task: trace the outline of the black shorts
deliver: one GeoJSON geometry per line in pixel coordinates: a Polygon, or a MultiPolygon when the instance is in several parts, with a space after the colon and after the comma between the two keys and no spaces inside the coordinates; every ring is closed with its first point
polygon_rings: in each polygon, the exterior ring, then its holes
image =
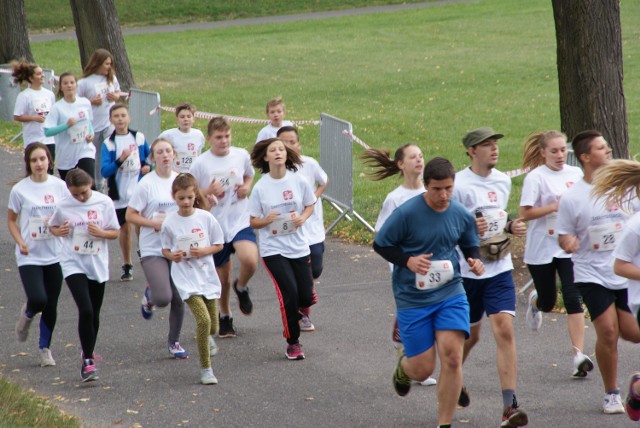
{"type": "Polygon", "coordinates": [[[628,305],[627,289],[615,290],[609,289],[599,284],[591,283],[575,283],[582,296],[583,301],[589,311],[592,322],[600,315],[606,311],[611,304],[615,304],[616,309],[632,313],[628,305]]]}
{"type": "Polygon", "coordinates": [[[115,209],[115,210],[119,225],[121,226],[125,224],[126,222],[126,209],[128,208],[118,208],[120,209],[115,209]]]}

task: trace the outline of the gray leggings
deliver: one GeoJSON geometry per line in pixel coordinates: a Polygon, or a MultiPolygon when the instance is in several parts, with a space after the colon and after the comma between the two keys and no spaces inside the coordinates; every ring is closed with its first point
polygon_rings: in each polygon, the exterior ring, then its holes
{"type": "Polygon", "coordinates": [[[184,303],[171,279],[170,272],[171,262],[162,256],[147,256],[142,258],[141,263],[143,269],[150,288],[150,298],[152,303],[158,307],[165,307],[170,304],[168,344],[172,344],[178,341],[183,323],[185,308],[184,303]]]}

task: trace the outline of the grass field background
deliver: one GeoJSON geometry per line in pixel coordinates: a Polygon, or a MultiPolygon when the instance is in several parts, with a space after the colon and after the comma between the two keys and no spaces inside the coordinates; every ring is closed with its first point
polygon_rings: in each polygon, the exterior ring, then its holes
{"type": "MultiPolygon", "coordinates": [[[[532,131],[559,128],[559,115],[554,23],[551,3],[547,0],[520,1],[495,0],[454,4],[405,11],[290,23],[126,37],[126,45],[138,88],[160,92],[164,106],[190,101],[203,111],[263,119],[265,101],[282,95],[287,103],[287,119],[317,119],[322,111],[352,122],[355,134],[372,146],[394,149],[407,142],[417,142],[427,158],[442,156],[449,158],[459,170],[469,163],[460,141],[466,130],[487,125],[506,135],[502,141],[499,168],[504,171],[520,167],[524,137],[532,131]]],[[[626,0],[622,4],[625,74],[625,83],[632,153],[638,153],[638,59],[640,52],[639,30],[635,24],[640,16],[640,4],[626,0]]],[[[394,179],[373,183],[363,178],[360,161],[354,161],[354,195],[356,210],[368,220],[374,222],[385,195],[400,182],[394,179]]],[[[39,63],[56,70],[81,72],[76,43],[71,41],[32,43],[33,53],[39,63]]],[[[234,144],[250,149],[260,125],[233,124],[234,144]]],[[[305,125],[301,135],[306,154],[318,157],[318,128],[305,125]]],[[[368,242],[373,237],[358,225],[341,223],[337,233],[368,242]]],[[[522,178],[515,178],[509,212],[516,214],[522,178]]],[[[173,115],[163,112],[163,128],[174,126],[173,115]]],[[[8,135],[19,129],[18,125],[2,125],[8,135]]],[[[207,122],[198,120],[197,127],[204,129],[207,122]]],[[[362,150],[354,145],[356,155],[362,150]]]]}

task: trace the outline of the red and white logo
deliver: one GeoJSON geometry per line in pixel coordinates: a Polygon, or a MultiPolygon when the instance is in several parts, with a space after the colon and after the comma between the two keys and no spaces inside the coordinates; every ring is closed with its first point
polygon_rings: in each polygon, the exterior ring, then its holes
{"type": "Polygon", "coordinates": [[[86,118],[86,112],[84,111],[79,111],[78,114],[78,118],[82,120],[86,118]]]}
{"type": "Polygon", "coordinates": [[[201,228],[194,228],[193,230],[192,228],[192,233],[197,233],[202,231],[201,228]]]}
{"type": "Polygon", "coordinates": [[[193,143],[188,143],[187,145],[187,149],[191,151],[191,150],[195,150],[195,144],[193,143]]]}
{"type": "Polygon", "coordinates": [[[569,187],[573,186],[574,182],[573,181],[569,181],[565,183],[567,188],[571,188],[569,187]]]}
{"type": "Polygon", "coordinates": [[[285,200],[289,200],[293,199],[293,192],[290,190],[285,190],[283,193],[283,199],[285,200]]]}
{"type": "Polygon", "coordinates": [[[93,210],[89,210],[87,213],[87,218],[90,220],[96,220],[98,219],[98,215],[97,211],[93,210]]]}
{"type": "Polygon", "coordinates": [[[493,191],[489,191],[491,192],[488,192],[488,196],[489,202],[490,202],[494,203],[498,201],[497,193],[493,191]]]}
{"type": "Polygon", "coordinates": [[[55,202],[54,197],[53,195],[44,195],[44,202],[47,204],[53,204],[55,202]]]}

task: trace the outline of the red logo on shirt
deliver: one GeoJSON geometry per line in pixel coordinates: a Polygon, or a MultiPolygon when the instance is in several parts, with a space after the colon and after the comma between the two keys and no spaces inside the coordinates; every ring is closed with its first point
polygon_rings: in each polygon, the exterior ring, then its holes
{"type": "Polygon", "coordinates": [[[490,202],[494,203],[498,201],[497,193],[493,191],[489,192],[488,193],[488,198],[490,202]]]}
{"type": "Polygon", "coordinates": [[[199,228],[194,228],[193,230],[192,228],[192,233],[195,233],[203,231],[199,228]]]}
{"type": "Polygon", "coordinates": [[[573,181],[569,181],[565,183],[567,188],[571,188],[569,187],[573,186],[574,182],[573,181]]]}
{"type": "Polygon", "coordinates": [[[188,143],[187,145],[187,149],[190,150],[195,150],[195,144],[193,143],[188,143]]]}
{"type": "Polygon", "coordinates": [[[289,200],[293,199],[293,192],[290,190],[285,190],[283,193],[283,199],[285,200],[289,200]]]}
{"type": "Polygon", "coordinates": [[[44,202],[47,204],[53,204],[54,202],[54,196],[52,195],[44,195],[44,202]]]}
{"type": "Polygon", "coordinates": [[[136,149],[136,144],[130,144],[129,146],[129,150],[131,151],[135,151],[136,149]]]}
{"type": "Polygon", "coordinates": [[[98,219],[98,215],[97,211],[93,210],[89,210],[87,213],[87,218],[90,220],[96,220],[98,219]]]}
{"type": "Polygon", "coordinates": [[[79,111],[78,114],[79,119],[85,119],[86,113],[83,111],[79,111]]]}

